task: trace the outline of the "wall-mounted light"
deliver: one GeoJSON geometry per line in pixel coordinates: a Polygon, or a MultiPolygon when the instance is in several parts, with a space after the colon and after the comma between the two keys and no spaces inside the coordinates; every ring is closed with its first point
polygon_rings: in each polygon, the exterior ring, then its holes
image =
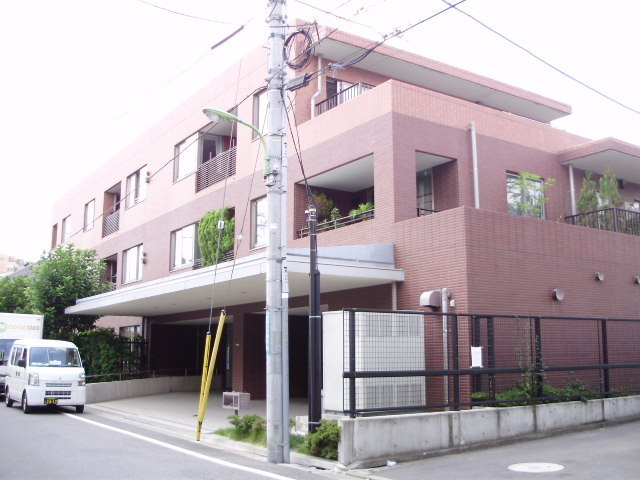
{"type": "Polygon", "coordinates": [[[605,277],[603,273],[601,272],[596,272],[595,274],[595,278],[596,280],[601,282],[604,281],[605,277]]]}
{"type": "Polygon", "coordinates": [[[634,278],[634,283],[639,284],[640,284],[640,275],[636,275],[634,278]]]}
{"type": "Polygon", "coordinates": [[[565,297],[565,294],[563,290],[559,288],[553,288],[551,292],[552,297],[554,301],[563,301],[565,297]]]}

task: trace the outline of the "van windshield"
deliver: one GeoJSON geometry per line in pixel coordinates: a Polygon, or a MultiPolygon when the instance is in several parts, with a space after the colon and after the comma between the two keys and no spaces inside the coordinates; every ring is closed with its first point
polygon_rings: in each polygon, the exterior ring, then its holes
{"type": "Polygon", "coordinates": [[[81,367],[80,357],[77,349],[73,348],[57,347],[34,347],[31,349],[30,356],[29,365],[33,366],[50,367],[81,367]]]}

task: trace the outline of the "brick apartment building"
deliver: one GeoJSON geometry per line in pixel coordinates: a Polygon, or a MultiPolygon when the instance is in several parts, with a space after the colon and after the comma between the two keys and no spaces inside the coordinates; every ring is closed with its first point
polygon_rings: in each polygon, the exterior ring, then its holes
{"type": "MultiPolygon", "coordinates": [[[[569,105],[394,48],[382,45],[357,64],[315,77],[308,86],[290,93],[292,122],[309,185],[316,192],[325,194],[338,210],[333,221],[321,224],[318,239],[323,311],[349,307],[419,310],[422,291],[447,288],[455,301],[454,312],[638,318],[640,310],[640,232],[613,231],[570,224],[586,170],[598,178],[609,166],[619,179],[626,225],[638,225],[640,192],[640,147],[612,139],[594,141],[555,129],[549,122],[572,113],[569,105]],[[536,215],[523,215],[514,205],[518,175],[524,171],[556,182],[543,193],[549,199],[536,215]],[[372,208],[353,219],[348,212],[369,201],[372,208]],[[552,298],[554,288],[565,293],[562,301],[552,298]]],[[[161,370],[198,370],[211,307],[216,317],[223,306],[232,324],[226,332],[218,373],[221,387],[265,396],[264,315],[265,291],[264,198],[261,143],[248,128],[222,121],[212,126],[201,111],[207,106],[227,110],[261,128],[264,109],[267,51],[260,47],[209,84],[55,203],[51,246],[69,241],[80,248],[93,248],[106,260],[114,291],[78,301],[68,312],[106,315],[99,321],[126,334],[142,333],[149,342],[150,369],[161,370]],[[227,206],[235,217],[236,259],[199,269],[196,228],[203,214],[227,206]]],[[[288,206],[287,213],[291,397],[306,396],[309,247],[305,210],[309,209],[302,170],[289,136],[288,206]]],[[[315,72],[369,46],[368,40],[322,27],[311,63],[291,76],[315,72]]]]}

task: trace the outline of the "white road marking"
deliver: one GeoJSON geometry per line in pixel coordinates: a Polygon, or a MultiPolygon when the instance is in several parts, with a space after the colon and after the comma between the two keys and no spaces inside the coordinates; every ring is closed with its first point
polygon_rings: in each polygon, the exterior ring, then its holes
{"type": "Polygon", "coordinates": [[[536,462],[532,462],[528,463],[522,463],[510,465],[508,469],[512,471],[528,473],[544,473],[560,471],[564,468],[562,465],[550,463],[536,462]]]}
{"type": "Polygon", "coordinates": [[[291,478],[245,466],[236,464],[211,457],[179,447],[148,437],[87,419],[77,415],[67,413],[63,413],[65,416],[97,426],[102,428],[116,432],[159,446],[187,455],[216,464],[243,471],[252,473],[276,480],[295,480],[291,478]]]}

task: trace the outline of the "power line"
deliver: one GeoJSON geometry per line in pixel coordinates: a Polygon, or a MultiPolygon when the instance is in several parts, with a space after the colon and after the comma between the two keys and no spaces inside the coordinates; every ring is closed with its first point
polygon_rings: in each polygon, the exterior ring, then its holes
{"type": "Polygon", "coordinates": [[[529,55],[540,62],[569,79],[575,82],[602,97],[636,114],[640,115],[640,111],[629,106],[619,101],[571,75],[543,59],[528,49],[509,38],[481,21],[470,14],[462,10],[457,8],[457,4],[453,5],[445,0],[441,0],[445,3],[456,9],[460,13],[466,16],[480,25],[529,55]]]}
{"type": "Polygon", "coordinates": [[[167,12],[186,17],[199,20],[215,23],[230,25],[238,25],[238,22],[229,22],[207,18],[192,15],[177,11],[166,8],[152,3],[144,0],[138,0],[139,2],[144,4],[167,12]]]}

